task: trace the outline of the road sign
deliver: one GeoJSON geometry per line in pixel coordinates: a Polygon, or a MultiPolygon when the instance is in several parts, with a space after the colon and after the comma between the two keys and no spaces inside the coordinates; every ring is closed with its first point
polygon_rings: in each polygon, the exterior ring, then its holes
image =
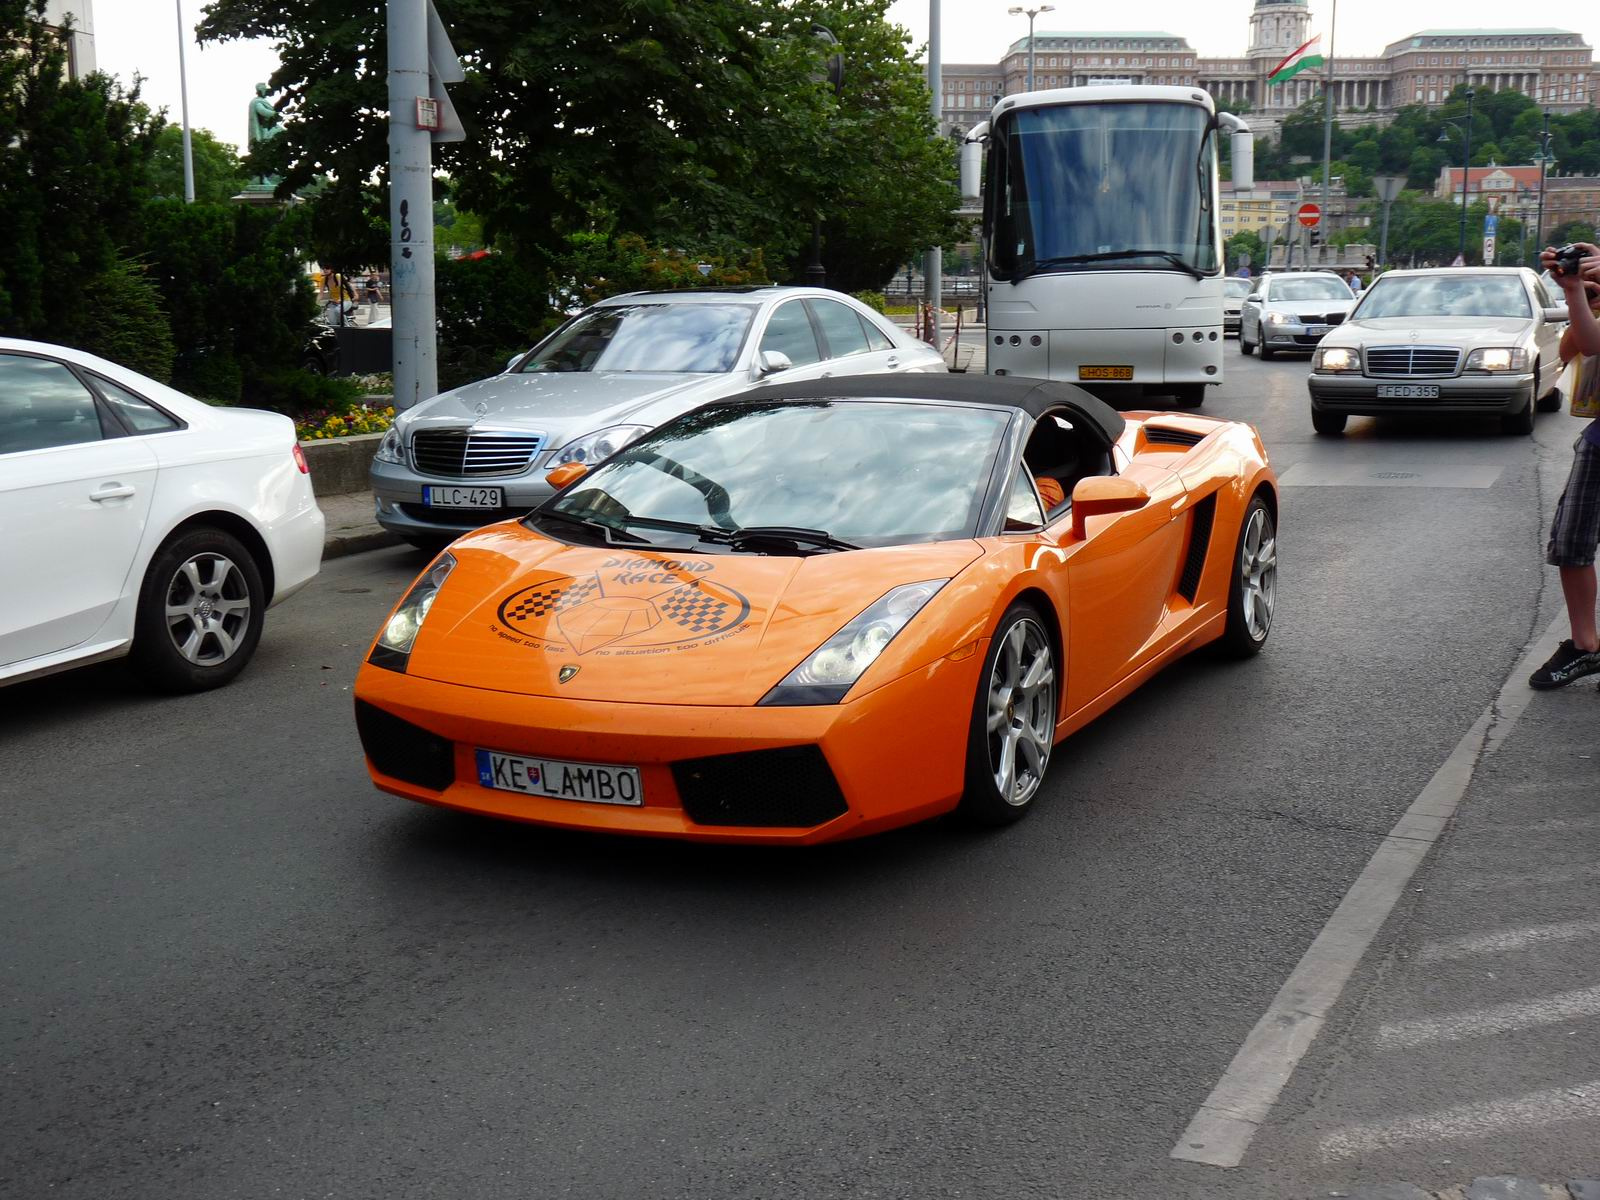
{"type": "Polygon", "coordinates": [[[1321,210],[1319,206],[1313,203],[1306,203],[1301,205],[1297,211],[1297,219],[1301,225],[1307,228],[1314,228],[1319,225],[1321,218],[1321,210]]]}
{"type": "Polygon", "coordinates": [[[1494,213],[1486,214],[1484,226],[1484,234],[1486,238],[1494,238],[1497,234],[1497,217],[1494,213]]]}
{"type": "Polygon", "coordinates": [[[1496,237],[1492,235],[1486,235],[1483,240],[1483,253],[1482,251],[1483,262],[1485,266],[1493,265],[1495,259],[1496,241],[1496,237]]]}

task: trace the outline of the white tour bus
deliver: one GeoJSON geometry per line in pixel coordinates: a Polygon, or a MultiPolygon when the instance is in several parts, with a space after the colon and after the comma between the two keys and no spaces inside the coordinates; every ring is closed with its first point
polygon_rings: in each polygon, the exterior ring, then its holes
{"type": "Polygon", "coordinates": [[[1169,396],[1181,407],[1200,406],[1206,385],[1222,382],[1224,270],[1218,221],[1217,142],[1229,131],[1235,191],[1253,186],[1253,143],[1246,123],[1233,114],[1216,114],[1209,94],[1187,87],[1108,85],[1031,92],[1004,99],[968,137],[963,156],[963,193],[977,196],[979,167],[987,145],[982,225],[987,303],[987,371],[1070,381],[1126,407],[1148,393],[1169,396]]]}

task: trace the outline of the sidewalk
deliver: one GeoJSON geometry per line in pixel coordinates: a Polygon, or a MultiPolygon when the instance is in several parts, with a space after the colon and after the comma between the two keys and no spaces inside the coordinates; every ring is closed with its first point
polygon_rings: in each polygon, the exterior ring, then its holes
{"type": "Polygon", "coordinates": [[[368,491],[317,496],[317,501],[326,519],[326,526],[323,556],[325,560],[399,544],[401,539],[380,527],[375,520],[373,497],[368,491]]]}

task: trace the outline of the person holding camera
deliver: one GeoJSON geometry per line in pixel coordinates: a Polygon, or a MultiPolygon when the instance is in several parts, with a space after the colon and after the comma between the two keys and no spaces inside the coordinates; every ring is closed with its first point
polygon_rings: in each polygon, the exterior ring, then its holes
{"type": "MultiPolygon", "coordinates": [[[[1529,685],[1539,690],[1562,687],[1586,675],[1600,673],[1600,640],[1596,624],[1597,580],[1594,562],[1600,542],[1600,417],[1588,424],[1574,445],[1574,460],[1566,486],[1556,506],[1546,551],[1546,561],[1558,569],[1571,632],[1548,661],[1530,676],[1529,685]]],[[[1586,242],[1541,252],[1541,262],[1564,291],[1571,322],[1561,341],[1562,362],[1581,355],[1577,391],[1588,393],[1600,380],[1600,357],[1600,330],[1585,283],[1600,280],[1600,248],[1586,242]]]]}

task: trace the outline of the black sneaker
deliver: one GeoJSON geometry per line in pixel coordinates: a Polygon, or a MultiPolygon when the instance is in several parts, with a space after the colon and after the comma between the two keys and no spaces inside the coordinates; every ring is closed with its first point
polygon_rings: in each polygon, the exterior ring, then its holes
{"type": "Polygon", "coordinates": [[[1536,689],[1546,690],[1565,686],[1584,676],[1600,672],[1600,651],[1584,651],[1576,648],[1571,639],[1563,640],[1549,660],[1529,677],[1529,686],[1536,689]]]}

